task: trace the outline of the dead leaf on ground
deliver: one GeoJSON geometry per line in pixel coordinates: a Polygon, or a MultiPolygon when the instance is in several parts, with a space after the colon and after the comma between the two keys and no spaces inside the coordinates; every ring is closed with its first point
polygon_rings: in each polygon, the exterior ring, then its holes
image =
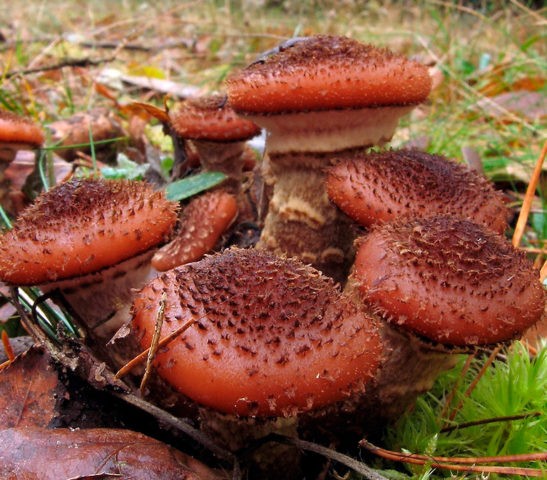
{"type": "Polygon", "coordinates": [[[114,429],[88,429],[78,430],[28,427],[8,429],[0,431],[0,444],[4,446],[0,451],[0,478],[7,480],[49,480],[111,477],[136,480],[218,480],[227,477],[209,468],[197,460],[163,443],[139,433],[128,430],[114,429]]]}
{"type": "Polygon", "coordinates": [[[58,401],[66,392],[66,388],[59,380],[57,372],[50,364],[50,357],[42,348],[34,347],[17,357],[14,361],[0,372],[0,425],[7,427],[37,426],[46,427],[56,416],[56,405],[58,401]]]}

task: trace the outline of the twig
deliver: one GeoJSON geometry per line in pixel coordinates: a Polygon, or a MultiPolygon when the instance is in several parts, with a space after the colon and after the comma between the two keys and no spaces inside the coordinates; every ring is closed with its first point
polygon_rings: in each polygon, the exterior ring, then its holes
{"type": "Polygon", "coordinates": [[[540,270],[540,282],[543,283],[547,277],[547,259],[540,270]]]}
{"type": "Polygon", "coordinates": [[[510,421],[531,418],[540,416],[543,414],[540,412],[534,412],[530,413],[518,415],[500,417],[485,419],[474,421],[467,422],[451,426],[443,427],[439,433],[446,433],[474,426],[488,424],[493,423],[510,421]]]}
{"type": "Polygon", "coordinates": [[[8,361],[11,362],[15,359],[15,355],[11,346],[8,334],[7,334],[6,330],[2,330],[1,338],[2,340],[3,345],[8,361]]]}
{"type": "Polygon", "coordinates": [[[530,212],[531,206],[539,180],[544,160],[547,153],[547,141],[546,141],[539,156],[530,180],[517,222],[512,240],[512,243],[515,248],[519,246],[528,218],[530,212]]]}
{"type": "MultiPolygon", "coordinates": [[[[119,379],[128,374],[131,370],[144,361],[147,357],[151,348],[151,347],[145,350],[131,360],[125,365],[115,374],[115,378],[119,379]]],[[[164,346],[169,343],[185,331],[192,326],[197,323],[197,320],[190,320],[164,338],[158,343],[157,348],[160,348],[164,346]]]]}
{"type": "Polygon", "coordinates": [[[152,368],[152,363],[158,348],[160,339],[164,316],[166,298],[166,294],[164,291],[160,300],[160,303],[156,317],[155,327],[153,336],[149,350],[144,374],[141,380],[140,384],[139,389],[142,394],[151,372],[152,368]]]}
{"type": "Polygon", "coordinates": [[[474,358],[476,357],[477,352],[476,350],[468,356],[464,365],[450,392],[446,398],[439,418],[444,419],[452,403],[454,397],[456,393],[461,380],[464,378],[470,367],[474,358]]]}
{"type": "Polygon", "coordinates": [[[9,71],[4,76],[5,78],[9,78],[20,75],[25,75],[61,69],[65,67],[84,67],[95,66],[114,61],[116,58],[116,54],[108,57],[102,58],[95,60],[89,58],[75,59],[66,59],[56,64],[33,68],[9,71]]]}
{"type": "Polygon", "coordinates": [[[353,458],[329,448],[323,446],[315,443],[288,436],[272,433],[265,438],[266,441],[274,441],[286,444],[291,444],[300,449],[318,454],[328,459],[333,460],[341,464],[362,475],[369,480],[387,480],[385,477],[363,463],[353,458]]]}
{"type": "Polygon", "coordinates": [[[501,349],[501,346],[498,346],[493,349],[491,353],[465,392],[464,391],[463,397],[459,403],[452,411],[449,416],[449,420],[453,420],[462,407],[464,402],[465,398],[468,398],[488,368],[495,359],[497,355],[501,349]]]}
{"type": "Polygon", "coordinates": [[[491,457],[474,457],[470,458],[454,457],[455,458],[429,456],[411,453],[405,453],[392,451],[377,447],[364,439],[359,442],[360,446],[381,457],[390,460],[420,465],[430,465],[431,467],[456,471],[464,471],[482,473],[495,473],[513,475],[519,475],[535,477],[540,477],[545,473],[543,469],[516,467],[490,466],[481,466],[475,464],[486,463],[522,462],[539,461],[547,461],[547,453],[537,453],[491,457]]]}

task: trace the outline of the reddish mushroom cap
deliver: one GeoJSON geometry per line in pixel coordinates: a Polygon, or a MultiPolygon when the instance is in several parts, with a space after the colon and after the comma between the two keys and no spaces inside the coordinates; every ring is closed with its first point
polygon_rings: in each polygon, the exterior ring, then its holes
{"type": "Polygon", "coordinates": [[[197,260],[207,253],[211,251],[219,239],[231,224],[237,215],[238,211],[236,196],[222,190],[214,190],[193,199],[183,211],[181,218],[181,229],[177,236],[168,244],[159,249],[152,258],[152,266],[159,271],[163,271],[197,260]]]}
{"type": "Polygon", "coordinates": [[[232,249],[167,272],[154,280],[137,295],[134,303],[132,324],[143,348],[149,348],[162,296],[166,294],[162,338],[192,319],[199,322],[159,352],[154,362],[158,373],[179,391],[201,404],[229,414],[278,416],[291,415],[343,399],[356,391],[362,391],[364,383],[371,378],[379,362],[381,346],[376,328],[371,318],[339,291],[332,281],[312,268],[292,259],[282,259],[264,251],[232,249]]]}
{"type": "Polygon", "coordinates": [[[23,212],[12,229],[0,237],[0,280],[19,285],[30,285],[87,274],[118,263],[145,251],[163,241],[176,221],[176,205],[166,200],[163,192],[154,192],[148,184],[141,182],[95,179],[83,179],[63,183],[43,194],[28,208],[23,212]]]}
{"type": "Polygon", "coordinates": [[[11,112],[0,109],[0,143],[15,143],[26,144],[34,147],[38,147],[42,145],[44,141],[44,135],[42,130],[32,120],[15,114],[11,112]]]}
{"type": "Polygon", "coordinates": [[[448,216],[440,216],[387,223],[374,228],[363,240],[358,250],[353,277],[358,284],[367,302],[374,306],[379,314],[400,327],[439,343],[462,346],[489,344],[511,340],[538,321],[544,312],[545,294],[535,271],[523,252],[515,250],[504,238],[470,221],[448,216]]]}
{"type": "Polygon", "coordinates": [[[298,111],[409,105],[420,103],[425,100],[431,89],[431,79],[425,66],[384,49],[361,43],[350,38],[338,36],[319,35],[305,38],[250,65],[240,72],[233,75],[227,80],[227,90],[230,103],[235,110],[248,113],[274,113],[298,111]]]}
{"type": "Polygon", "coordinates": [[[222,142],[243,141],[252,138],[260,133],[260,127],[249,120],[239,117],[226,102],[226,95],[213,95],[189,99],[177,104],[169,114],[171,126],[175,132],[183,138],[195,140],[205,140],[222,142]]]}
{"type": "Polygon", "coordinates": [[[429,216],[441,214],[449,214],[468,219],[486,226],[501,234],[506,229],[508,213],[503,201],[503,195],[494,189],[492,184],[480,174],[442,156],[433,155],[417,150],[392,151],[376,152],[349,158],[340,158],[339,162],[329,170],[327,181],[327,191],[330,199],[349,216],[364,226],[369,226],[375,223],[388,221],[403,216],[429,216]]]}

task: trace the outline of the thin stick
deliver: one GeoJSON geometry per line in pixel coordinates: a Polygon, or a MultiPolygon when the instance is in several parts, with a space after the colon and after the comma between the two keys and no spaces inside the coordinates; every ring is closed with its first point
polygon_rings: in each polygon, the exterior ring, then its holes
{"type": "Polygon", "coordinates": [[[318,454],[328,459],[333,460],[347,467],[360,474],[369,480],[387,480],[387,478],[361,462],[353,458],[322,445],[292,437],[273,433],[266,438],[269,440],[287,444],[291,444],[300,449],[318,454]]]}
{"type": "MultiPolygon", "coordinates": [[[[125,365],[115,374],[115,378],[119,379],[126,375],[134,368],[145,360],[149,354],[150,348],[148,348],[142,352],[130,361],[125,365]]],[[[158,343],[157,348],[161,348],[169,343],[185,331],[192,326],[198,322],[195,320],[190,320],[173,332],[164,338],[158,343]]]]}
{"type": "Polygon", "coordinates": [[[546,140],[537,161],[529,183],[527,189],[517,222],[512,240],[512,244],[516,249],[518,247],[522,238],[526,225],[535,193],[539,180],[543,165],[544,160],[547,153],[547,142],[546,140]]]}
{"type": "Polygon", "coordinates": [[[547,259],[540,270],[540,282],[543,283],[547,277],[547,259]]]}
{"type": "Polygon", "coordinates": [[[493,423],[502,422],[525,419],[530,418],[541,416],[543,414],[540,412],[534,412],[530,413],[524,414],[519,415],[507,416],[485,419],[474,421],[467,422],[452,426],[444,427],[440,430],[440,433],[447,433],[452,431],[479,425],[483,425],[493,423]]]}
{"type": "Polygon", "coordinates": [[[467,458],[457,457],[453,458],[428,456],[416,454],[395,452],[378,447],[363,439],[359,443],[360,446],[383,458],[396,461],[420,465],[428,465],[434,468],[444,469],[456,471],[463,471],[485,473],[495,473],[513,475],[519,475],[535,477],[541,477],[545,472],[541,469],[516,467],[490,466],[478,466],[477,463],[508,462],[514,462],[543,461],[547,460],[547,453],[537,453],[517,455],[493,457],[483,457],[467,458]]]}
{"type": "MultiPolygon", "coordinates": [[[[473,360],[476,356],[477,351],[475,351],[468,356],[464,365],[460,373],[444,403],[443,408],[440,414],[440,419],[444,419],[448,412],[458,388],[461,381],[465,376],[469,369],[471,365],[473,360]]],[[[444,427],[447,427],[447,424],[445,423],[444,427]]]]}
{"type": "Polygon", "coordinates": [[[142,393],[150,375],[152,368],[152,363],[157,352],[158,346],[160,339],[161,333],[164,317],[165,306],[166,300],[166,293],[163,291],[156,317],[155,327],[153,336],[149,350],[147,360],[145,371],[140,384],[139,389],[142,395],[142,393]]]}
{"type": "Polygon", "coordinates": [[[2,330],[2,332],[1,336],[4,349],[9,362],[13,361],[15,359],[15,355],[11,346],[8,334],[5,330],[2,330]]]}
{"type": "Polygon", "coordinates": [[[497,346],[491,353],[483,365],[475,378],[464,393],[463,397],[459,403],[452,411],[449,416],[449,420],[453,420],[462,407],[464,402],[465,398],[468,398],[488,368],[495,359],[501,349],[501,346],[497,346]]]}

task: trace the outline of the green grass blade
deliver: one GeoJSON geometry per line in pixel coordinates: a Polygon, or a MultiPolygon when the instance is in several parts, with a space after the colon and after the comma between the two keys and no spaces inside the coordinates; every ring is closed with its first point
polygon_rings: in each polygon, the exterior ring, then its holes
{"type": "Polygon", "coordinates": [[[226,177],[226,175],[220,172],[207,172],[187,177],[169,184],[166,188],[166,195],[169,200],[176,201],[183,200],[203,191],[207,190],[221,183],[226,177]]]}

